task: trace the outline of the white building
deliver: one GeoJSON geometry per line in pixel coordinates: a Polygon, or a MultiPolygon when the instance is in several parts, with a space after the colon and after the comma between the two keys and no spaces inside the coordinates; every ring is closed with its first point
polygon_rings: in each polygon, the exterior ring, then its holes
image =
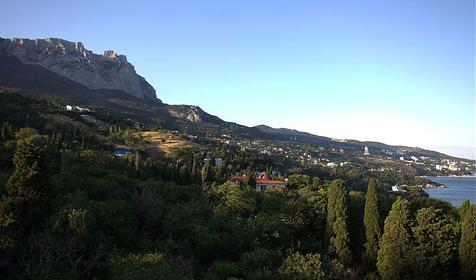
{"type": "Polygon", "coordinates": [[[225,162],[226,164],[225,160],[224,160],[221,158],[216,158],[215,161],[215,166],[220,167],[221,167],[225,166],[225,162]]]}
{"type": "Polygon", "coordinates": [[[364,149],[364,155],[370,155],[369,148],[366,146],[364,149]]]}
{"type": "Polygon", "coordinates": [[[397,184],[397,185],[392,186],[392,191],[395,192],[401,192],[406,193],[407,191],[405,190],[397,184]]]}
{"type": "Polygon", "coordinates": [[[451,163],[448,167],[449,170],[452,171],[458,171],[459,169],[455,163],[451,163]]]}

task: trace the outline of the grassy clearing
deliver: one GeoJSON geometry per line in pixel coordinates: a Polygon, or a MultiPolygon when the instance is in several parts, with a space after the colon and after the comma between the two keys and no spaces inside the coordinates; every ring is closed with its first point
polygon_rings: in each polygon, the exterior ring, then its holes
{"type": "Polygon", "coordinates": [[[174,157],[175,151],[183,149],[200,149],[199,145],[190,141],[184,139],[178,136],[166,131],[149,131],[147,132],[142,132],[138,133],[142,139],[146,142],[146,147],[148,152],[154,154],[163,154],[168,157],[174,157]]]}

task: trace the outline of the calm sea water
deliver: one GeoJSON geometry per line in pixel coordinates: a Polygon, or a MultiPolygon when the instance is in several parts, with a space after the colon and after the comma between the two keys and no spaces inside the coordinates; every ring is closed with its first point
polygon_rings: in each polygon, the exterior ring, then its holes
{"type": "Polygon", "coordinates": [[[476,177],[429,177],[427,178],[433,181],[444,185],[448,188],[442,189],[424,189],[429,195],[430,197],[439,199],[444,200],[450,202],[453,206],[458,207],[466,200],[470,200],[471,204],[476,204],[476,177]]]}

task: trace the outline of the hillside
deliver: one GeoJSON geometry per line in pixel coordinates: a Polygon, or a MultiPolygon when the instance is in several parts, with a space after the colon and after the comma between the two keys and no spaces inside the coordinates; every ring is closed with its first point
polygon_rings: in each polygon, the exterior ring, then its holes
{"type": "MultiPolygon", "coordinates": [[[[123,90],[104,89],[92,89],[83,83],[73,80],[76,76],[71,73],[72,69],[83,72],[89,69],[87,65],[81,62],[73,67],[68,63],[69,75],[62,75],[62,71],[51,69],[42,63],[31,63],[31,55],[38,56],[52,65],[54,60],[61,65],[81,54],[96,60],[97,67],[92,68],[107,76],[114,72],[106,74],[101,69],[111,58],[114,62],[111,68],[120,71],[122,63],[127,63],[114,54],[96,55],[85,49],[83,45],[78,43],[74,44],[60,39],[50,39],[46,41],[6,40],[0,41],[0,86],[27,90],[34,94],[52,95],[57,96],[69,101],[89,106],[99,106],[122,114],[123,118],[170,130],[175,130],[188,134],[216,137],[227,135],[235,139],[256,139],[302,143],[336,149],[342,149],[350,153],[361,153],[366,146],[374,154],[382,156],[390,156],[397,159],[401,156],[409,155],[417,157],[429,157],[439,160],[445,159],[462,160],[448,155],[413,147],[392,146],[376,142],[362,142],[354,140],[336,140],[326,137],[284,128],[276,129],[263,125],[255,127],[248,127],[234,123],[227,122],[216,116],[210,115],[197,106],[183,105],[170,105],[163,103],[159,99],[142,97],[123,90]],[[34,53],[27,56],[18,54],[19,49],[26,48],[29,53],[34,53]],[[42,46],[36,51],[32,46],[42,46]]],[[[130,64],[129,69],[135,71],[130,64]]]]}
{"type": "Polygon", "coordinates": [[[155,131],[139,132],[138,135],[140,137],[144,140],[146,145],[145,147],[146,153],[150,156],[159,156],[162,154],[168,157],[172,157],[177,154],[180,150],[188,149],[192,149],[197,150],[201,147],[195,143],[186,140],[182,138],[167,131],[161,130],[159,131],[155,131]]]}

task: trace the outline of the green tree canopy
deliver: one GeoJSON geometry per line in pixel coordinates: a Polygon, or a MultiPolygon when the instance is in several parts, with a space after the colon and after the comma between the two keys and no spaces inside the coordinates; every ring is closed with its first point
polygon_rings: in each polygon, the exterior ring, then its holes
{"type": "Polygon", "coordinates": [[[377,262],[377,268],[383,280],[390,280],[411,279],[411,271],[413,263],[412,256],[412,250],[413,248],[411,230],[412,225],[412,221],[410,216],[409,203],[407,200],[399,197],[393,205],[388,217],[385,222],[384,233],[382,236],[378,253],[377,262]]]}
{"type": "Polygon", "coordinates": [[[476,205],[473,205],[467,212],[462,222],[461,229],[461,238],[459,246],[459,254],[460,272],[463,279],[476,279],[476,205]]]}
{"type": "Polygon", "coordinates": [[[325,275],[323,271],[321,258],[319,254],[312,254],[302,255],[298,252],[287,257],[284,261],[279,270],[280,275],[283,280],[321,280],[325,279],[325,275]]]}
{"type": "Polygon", "coordinates": [[[5,232],[0,236],[0,247],[6,249],[13,246],[24,237],[36,226],[42,221],[47,212],[46,206],[47,206],[49,184],[49,160],[51,153],[51,146],[47,137],[41,136],[32,132],[29,136],[22,136],[18,142],[16,151],[13,160],[15,169],[7,184],[7,193],[0,206],[0,225],[4,228],[5,232]]]}
{"type": "Polygon", "coordinates": [[[332,258],[339,260],[344,266],[349,266],[351,261],[350,238],[347,223],[348,219],[347,200],[347,191],[342,180],[337,180],[332,182],[328,192],[328,204],[327,211],[328,209],[327,224],[327,234],[329,242],[328,250],[332,258]]]}
{"type": "Polygon", "coordinates": [[[455,273],[455,269],[457,252],[457,239],[453,225],[444,217],[443,213],[440,209],[428,208],[420,209],[416,218],[416,224],[413,229],[413,233],[415,242],[414,252],[415,268],[415,273],[414,277],[417,279],[452,279],[455,273]]]}
{"type": "Polygon", "coordinates": [[[379,202],[377,181],[375,179],[371,179],[369,183],[366,198],[364,214],[365,238],[365,250],[363,260],[365,266],[371,268],[375,265],[377,258],[378,246],[381,235],[380,219],[379,210],[379,202]]]}

